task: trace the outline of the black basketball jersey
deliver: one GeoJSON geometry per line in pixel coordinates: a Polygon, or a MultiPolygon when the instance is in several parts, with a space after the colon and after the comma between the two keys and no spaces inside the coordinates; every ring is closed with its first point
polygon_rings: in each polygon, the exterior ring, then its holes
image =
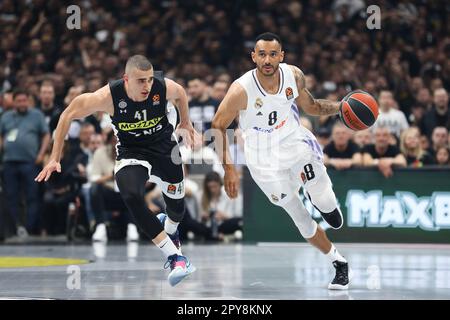
{"type": "Polygon", "coordinates": [[[147,100],[140,102],[135,102],[128,97],[125,90],[123,79],[116,80],[109,83],[114,106],[114,114],[111,118],[114,130],[118,140],[117,146],[118,152],[118,159],[125,152],[132,150],[136,152],[147,153],[146,151],[158,150],[157,144],[163,143],[164,139],[171,140],[171,136],[173,132],[173,126],[167,121],[167,112],[166,88],[163,74],[159,71],[154,71],[154,80],[147,100]]]}

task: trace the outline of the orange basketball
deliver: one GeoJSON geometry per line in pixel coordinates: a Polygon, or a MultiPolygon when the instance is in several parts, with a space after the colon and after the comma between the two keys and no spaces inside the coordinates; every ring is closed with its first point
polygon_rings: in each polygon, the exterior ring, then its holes
{"type": "Polygon", "coordinates": [[[367,129],[375,123],[379,113],[378,105],[373,96],[366,92],[359,90],[357,90],[350,93],[342,99],[340,106],[339,115],[343,123],[349,128],[356,131],[367,129]]]}

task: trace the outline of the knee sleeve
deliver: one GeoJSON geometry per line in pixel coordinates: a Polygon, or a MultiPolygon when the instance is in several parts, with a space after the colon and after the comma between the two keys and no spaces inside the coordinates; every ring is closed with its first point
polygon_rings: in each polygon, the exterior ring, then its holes
{"type": "Polygon", "coordinates": [[[310,214],[306,209],[301,201],[299,197],[294,197],[282,207],[287,212],[294,222],[302,236],[306,239],[312,238],[315,234],[317,230],[317,224],[312,218],[310,214]]]}
{"type": "Polygon", "coordinates": [[[185,210],[185,203],[184,198],[178,199],[172,199],[165,195],[163,195],[166,205],[166,212],[171,221],[177,222],[181,222],[184,216],[185,210]]]}
{"type": "Polygon", "coordinates": [[[323,184],[322,181],[320,181],[307,189],[307,193],[310,200],[316,209],[319,210],[323,218],[331,227],[335,229],[339,229],[343,224],[343,217],[341,212],[337,205],[336,197],[332,189],[332,185],[330,180],[328,176],[324,175],[326,179],[323,184]]]}
{"type": "Polygon", "coordinates": [[[332,185],[328,175],[325,174],[321,177],[324,181],[319,181],[314,184],[310,186],[306,189],[308,196],[314,207],[322,213],[328,213],[332,212],[337,209],[336,197],[332,189],[332,185]]]}

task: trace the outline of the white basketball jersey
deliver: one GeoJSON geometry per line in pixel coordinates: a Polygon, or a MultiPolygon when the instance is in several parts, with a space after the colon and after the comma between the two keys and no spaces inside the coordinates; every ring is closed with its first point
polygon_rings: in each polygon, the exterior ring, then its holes
{"type": "Polygon", "coordinates": [[[248,98],[246,110],[240,111],[239,120],[239,124],[243,132],[243,136],[245,140],[245,147],[254,149],[269,148],[298,130],[300,126],[299,112],[294,100],[298,97],[298,92],[294,74],[290,66],[284,63],[279,64],[280,82],[278,90],[276,94],[270,94],[265,91],[259,82],[256,73],[256,69],[251,70],[236,80],[245,90],[248,98]]]}

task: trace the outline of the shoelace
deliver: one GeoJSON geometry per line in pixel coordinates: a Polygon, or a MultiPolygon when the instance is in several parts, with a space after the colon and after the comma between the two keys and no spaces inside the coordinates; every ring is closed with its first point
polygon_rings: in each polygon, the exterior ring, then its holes
{"type": "Polygon", "coordinates": [[[344,265],[342,266],[337,266],[336,271],[336,275],[334,281],[334,282],[338,282],[342,283],[347,281],[348,280],[347,273],[345,269],[346,269],[344,265]]]}
{"type": "Polygon", "coordinates": [[[175,254],[176,255],[169,256],[167,261],[166,261],[164,265],[164,269],[166,269],[170,267],[171,267],[172,270],[175,266],[176,261],[177,259],[177,255],[175,254]]]}

